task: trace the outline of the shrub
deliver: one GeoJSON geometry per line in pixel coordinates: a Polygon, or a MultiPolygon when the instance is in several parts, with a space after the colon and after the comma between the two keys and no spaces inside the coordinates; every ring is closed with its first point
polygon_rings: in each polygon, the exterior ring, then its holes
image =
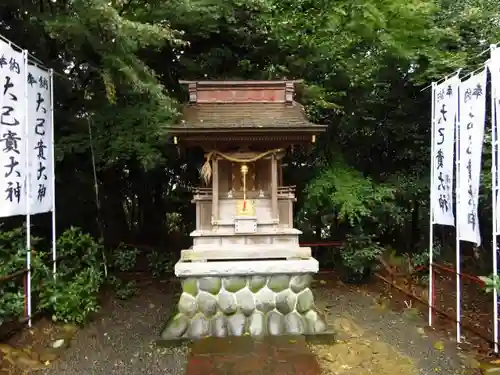
{"type": "Polygon", "coordinates": [[[79,228],[70,228],[61,235],[57,241],[58,258],[61,259],[58,265],[57,279],[49,278],[45,286],[41,297],[43,308],[52,314],[53,320],[82,324],[95,312],[99,310],[98,293],[103,283],[102,262],[100,256],[103,250],[101,245],[94,240],[89,234],[83,234],[79,228]]]}

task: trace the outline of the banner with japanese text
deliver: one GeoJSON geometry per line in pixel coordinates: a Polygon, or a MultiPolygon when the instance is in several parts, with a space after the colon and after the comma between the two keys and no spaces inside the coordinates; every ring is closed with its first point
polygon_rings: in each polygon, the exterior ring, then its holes
{"type": "Polygon", "coordinates": [[[433,184],[431,193],[433,212],[433,223],[443,225],[454,226],[455,222],[453,210],[453,190],[454,168],[454,153],[455,123],[458,113],[458,87],[460,82],[458,75],[444,81],[441,84],[434,86],[434,90],[432,97],[434,110],[432,114],[433,130],[433,143],[432,147],[433,167],[433,184]]]}
{"type": "Polygon", "coordinates": [[[50,73],[42,69],[35,65],[28,65],[28,73],[27,77],[28,89],[28,142],[29,146],[28,165],[30,185],[30,214],[37,214],[52,211],[54,200],[52,194],[53,172],[52,147],[53,149],[52,138],[53,126],[51,112],[52,101],[50,83],[51,85],[50,73]]]}
{"type": "Polygon", "coordinates": [[[482,151],[484,135],[485,121],[486,68],[460,83],[460,110],[458,130],[459,138],[459,162],[457,192],[458,205],[457,216],[459,239],[465,241],[476,243],[478,247],[481,243],[478,215],[479,192],[481,169],[482,151]]]}
{"type": "Polygon", "coordinates": [[[0,217],[6,217],[26,214],[27,210],[26,182],[27,148],[26,125],[25,121],[26,113],[25,82],[26,72],[25,55],[20,51],[16,50],[4,41],[0,40],[0,146],[0,217]]]}

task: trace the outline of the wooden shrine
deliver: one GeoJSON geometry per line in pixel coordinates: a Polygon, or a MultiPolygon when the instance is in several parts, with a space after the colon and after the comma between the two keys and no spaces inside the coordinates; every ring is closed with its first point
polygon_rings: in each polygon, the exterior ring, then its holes
{"type": "Polygon", "coordinates": [[[321,333],[327,328],[315,309],[313,294],[309,287],[314,273],[318,273],[318,263],[311,255],[311,249],[299,246],[300,231],[293,227],[293,204],[295,200],[295,187],[285,185],[282,174],[282,160],[289,147],[314,143],[318,135],[326,130],[326,126],[313,124],[307,120],[303,107],[294,100],[296,81],[181,81],[189,90],[189,101],[184,110],[181,122],[169,129],[174,143],[187,150],[198,146],[205,151],[205,161],[200,171],[200,187],[194,190],[192,203],[196,205],[196,229],[192,232],[193,246],[181,252],[181,258],[175,267],[175,275],[181,278],[183,289],[178,306],[178,312],[167,324],[162,333],[163,339],[204,337],[208,336],[306,334],[321,333]]]}

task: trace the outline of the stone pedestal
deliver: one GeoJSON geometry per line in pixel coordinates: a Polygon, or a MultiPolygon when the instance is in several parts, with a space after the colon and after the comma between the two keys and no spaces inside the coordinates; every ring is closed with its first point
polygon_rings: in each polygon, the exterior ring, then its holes
{"type": "Polygon", "coordinates": [[[313,273],[317,273],[317,261],[313,258],[306,260],[257,261],[186,263],[179,262],[176,266],[176,274],[181,277],[189,273],[193,274],[182,278],[182,292],[178,305],[178,312],[167,324],[161,335],[164,340],[183,338],[196,339],[211,336],[220,337],[249,335],[254,336],[277,335],[295,335],[323,333],[326,329],[325,322],[319,315],[315,308],[313,294],[310,288],[313,273]]]}

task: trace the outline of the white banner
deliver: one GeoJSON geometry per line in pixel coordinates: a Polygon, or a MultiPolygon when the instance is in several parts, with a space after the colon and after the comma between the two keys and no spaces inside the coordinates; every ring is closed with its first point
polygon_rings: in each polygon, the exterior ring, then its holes
{"type": "Polygon", "coordinates": [[[8,44],[0,40],[0,153],[0,217],[6,217],[26,214],[27,208],[26,189],[26,163],[27,147],[25,115],[26,115],[25,80],[26,75],[25,68],[25,58],[22,52],[16,51],[8,44]]]}
{"type": "Polygon", "coordinates": [[[484,134],[485,118],[486,72],[486,68],[481,72],[460,83],[460,114],[458,127],[459,139],[459,165],[457,191],[459,206],[457,211],[459,240],[474,242],[479,246],[481,241],[478,217],[478,208],[481,167],[482,150],[484,134]]]}
{"type": "Polygon", "coordinates": [[[52,137],[53,128],[51,112],[51,105],[52,103],[49,72],[45,71],[34,65],[28,65],[28,74],[27,78],[28,88],[28,143],[30,148],[28,165],[30,180],[30,193],[31,199],[30,214],[37,214],[52,211],[53,207],[52,186],[53,182],[52,137]]]}
{"type": "MultiPolygon", "coordinates": [[[[494,186],[498,187],[500,180],[500,172],[498,154],[500,137],[498,131],[498,111],[500,108],[500,49],[495,46],[492,46],[490,60],[488,66],[491,76],[491,82],[492,104],[494,108],[492,119],[492,125],[495,129],[495,139],[491,139],[494,146],[495,144],[492,157],[496,157],[497,162],[496,164],[497,168],[492,177],[494,186]]],[[[498,192],[497,190],[494,202],[496,202],[496,232],[500,232],[500,201],[498,198],[498,192]]]]}
{"type": "Polygon", "coordinates": [[[454,226],[453,201],[454,153],[454,141],[455,123],[458,113],[458,86],[460,81],[457,75],[435,86],[433,96],[433,106],[434,110],[432,116],[434,134],[433,135],[432,155],[433,159],[433,183],[431,195],[432,199],[433,215],[433,223],[436,224],[454,226]]]}

